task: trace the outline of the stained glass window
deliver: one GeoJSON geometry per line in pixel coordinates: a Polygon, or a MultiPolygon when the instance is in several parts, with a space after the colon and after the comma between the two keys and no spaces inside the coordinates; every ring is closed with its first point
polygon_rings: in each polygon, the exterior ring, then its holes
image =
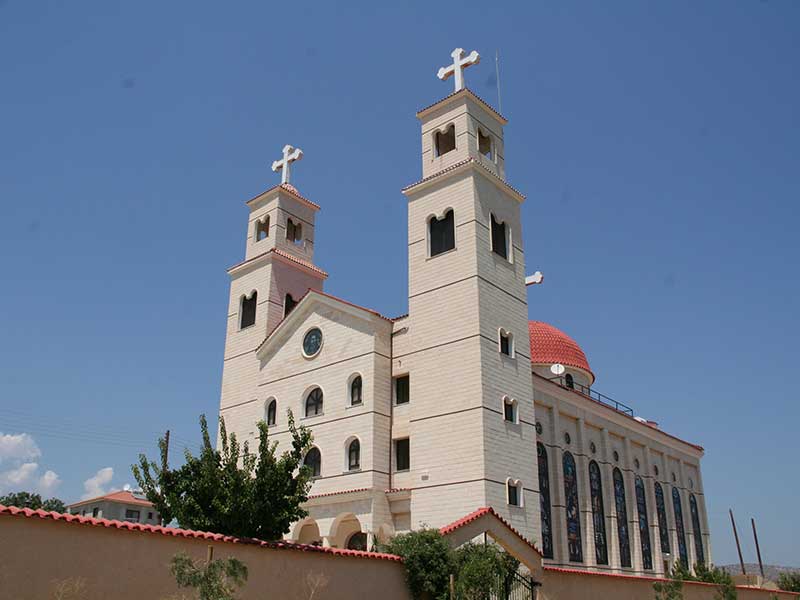
{"type": "Polygon", "coordinates": [[[589,462],[589,476],[594,533],[596,564],[608,565],[607,545],[601,474],[599,467],[595,461],[589,462]]]}
{"type": "Polygon", "coordinates": [[[574,458],[570,452],[565,452],[563,456],[564,485],[566,505],[566,519],[569,560],[573,562],[583,562],[582,549],[582,539],[580,521],[580,515],[579,496],[576,467],[574,458]]]}
{"type": "Polygon", "coordinates": [[[687,566],[689,565],[688,558],[683,517],[682,512],[682,505],[680,495],[677,488],[673,486],[672,491],[673,505],[676,524],[676,529],[678,541],[679,559],[687,566]]]}
{"type": "Polygon", "coordinates": [[[655,488],[655,495],[661,550],[663,554],[668,554],[671,552],[670,547],[669,535],[664,496],[662,487],[660,483],[656,482],[654,486],[655,488]]]}
{"type": "Polygon", "coordinates": [[[537,446],[538,465],[541,527],[542,535],[542,546],[543,558],[553,559],[553,548],[551,512],[549,472],[546,449],[542,443],[538,441],[537,446]]]}
{"type": "Polygon", "coordinates": [[[644,483],[641,477],[636,476],[635,481],[635,488],[639,530],[641,543],[642,559],[643,568],[650,571],[653,567],[651,544],[647,506],[644,483]]]}
{"type": "Polygon", "coordinates": [[[614,491],[617,517],[617,527],[619,543],[620,561],[622,567],[631,567],[631,555],[629,533],[624,480],[622,474],[619,468],[615,468],[613,472],[614,491]]]}
{"type": "Polygon", "coordinates": [[[697,560],[697,562],[705,564],[702,536],[697,502],[694,494],[690,494],[689,498],[690,502],[690,510],[693,530],[695,549],[697,560]]]}

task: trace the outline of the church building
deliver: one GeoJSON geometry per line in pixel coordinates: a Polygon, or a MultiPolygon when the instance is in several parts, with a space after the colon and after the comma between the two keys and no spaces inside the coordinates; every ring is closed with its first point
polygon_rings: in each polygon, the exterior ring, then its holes
{"type": "Polygon", "coordinates": [[[323,292],[327,273],[315,264],[315,220],[320,207],[290,183],[290,170],[303,153],[288,144],[272,170],[281,171],[282,182],[249,200],[244,261],[227,270],[231,280],[220,409],[228,429],[242,440],[256,440],[258,420],[265,420],[280,449],[288,442],[287,410],[313,432],[314,445],[304,458],[314,475],[305,520],[294,524],[287,540],[361,550],[398,533],[426,527],[444,527],[482,507],[489,507],[540,551],[545,565],[638,575],[661,575],[673,561],[710,562],[710,540],[700,464],[704,449],[666,432],[593,388],[596,377],[583,350],[571,337],[553,325],[529,319],[527,288],[542,277],[527,277],[520,208],[526,197],[506,181],[504,140],[505,118],[464,85],[464,70],[480,58],[456,48],[451,65],[439,70],[439,79],[454,79],[456,91],[416,113],[421,125],[421,178],[402,190],[408,205],[408,315],[391,318],[323,292]]]}

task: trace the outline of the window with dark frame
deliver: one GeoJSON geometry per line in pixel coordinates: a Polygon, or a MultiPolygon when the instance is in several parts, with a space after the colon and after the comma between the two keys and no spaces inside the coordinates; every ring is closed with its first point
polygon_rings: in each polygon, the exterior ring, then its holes
{"type": "Polygon", "coordinates": [[[131,522],[138,522],[140,517],[140,511],[130,509],[126,509],[125,516],[125,520],[131,522]]]}
{"type": "Polygon", "coordinates": [[[453,210],[448,210],[440,220],[435,217],[430,217],[429,223],[430,256],[432,257],[455,248],[455,243],[454,214],[453,210]]]}
{"type": "Polygon", "coordinates": [[[99,514],[99,509],[98,507],[94,507],[92,511],[92,517],[96,518],[99,514]]]}
{"type": "Polygon", "coordinates": [[[491,137],[487,135],[480,129],[478,129],[478,147],[479,153],[487,158],[492,159],[492,148],[491,137]]]}
{"type": "Polygon", "coordinates": [[[509,480],[507,483],[508,497],[508,501],[509,505],[516,506],[520,506],[519,499],[519,492],[518,485],[514,482],[509,480]]]}
{"type": "Polygon", "coordinates": [[[507,332],[501,331],[500,334],[500,353],[507,356],[511,356],[511,336],[507,332]]]}
{"type": "Polygon", "coordinates": [[[456,144],[455,126],[452,123],[444,132],[438,131],[435,134],[435,147],[436,157],[439,157],[451,151],[455,150],[456,144]]]}
{"type": "Polygon", "coordinates": [[[404,404],[409,402],[410,398],[410,380],[408,375],[395,378],[395,404],[404,404]]]}
{"type": "Polygon", "coordinates": [[[269,235],[270,218],[268,214],[267,216],[260,220],[256,221],[255,241],[259,241],[268,237],[269,235]]]}
{"type": "Polygon", "coordinates": [[[396,468],[397,471],[405,471],[410,469],[410,447],[409,438],[404,438],[395,440],[395,446],[396,468]]]}
{"type": "Polygon", "coordinates": [[[321,454],[318,448],[312,447],[307,453],[304,459],[303,464],[311,470],[312,477],[321,477],[321,454]]]}
{"type": "Polygon", "coordinates": [[[516,421],[516,415],[515,404],[513,400],[506,398],[504,401],[504,420],[508,422],[515,423],[516,421]]]}
{"type": "Polygon", "coordinates": [[[268,426],[272,426],[276,424],[276,408],[277,410],[276,400],[273,399],[269,402],[266,413],[266,422],[268,426]]]}
{"type": "Polygon", "coordinates": [[[357,376],[351,381],[350,392],[350,402],[352,406],[358,405],[362,404],[362,396],[363,384],[361,376],[357,376]]]}
{"type": "Polygon", "coordinates": [[[507,228],[506,223],[498,222],[492,213],[491,218],[492,251],[503,258],[508,260],[507,228]]]}
{"type": "Polygon", "coordinates": [[[574,378],[572,374],[567,373],[565,376],[565,381],[566,387],[571,388],[569,389],[574,389],[574,378]]]}
{"type": "Polygon", "coordinates": [[[287,219],[286,232],[286,236],[287,240],[295,244],[299,244],[302,240],[302,225],[299,223],[295,223],[291,218],[287,219]]]}
{"type": "Polygon", "coordinates": [[[348,470],[352,471],[360,469],[360,443],[358,439],[356,439],[349,443],[348,450],[348,470]]]}
{"type": "Polygon", "coordinates": [[[241,302],[240,321],[240,329],[244,329],[255,324],[257,303],[257,293],[255,290],[250,297],[244,297],[241,302]]]}
{"type": "Polygon", "coordinates": [[[305,417],[315,416],[323,414],[323,392],[319,387],[315,387],[307,396],[305,406],[305,417]]]}

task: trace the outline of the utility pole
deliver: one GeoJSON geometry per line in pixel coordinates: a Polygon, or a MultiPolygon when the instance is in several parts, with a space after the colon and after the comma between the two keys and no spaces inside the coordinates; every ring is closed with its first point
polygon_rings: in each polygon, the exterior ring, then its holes
{"type": "Polygon", "coordinates": [[[754,538],[757,554],[759,565],[760,573],[763,579],[765,577],[763,565],[760,550],[756,527],[754,518],[751,518],[751,521],[754,538]]]}
{"type": "Polygon", "coordinates": [[[740,563],[742,574],[746,576],[746,571],[744,563],[740,544],[737,530],[732,509],[729,509],[730,517],[732,525],[740,563]]]}

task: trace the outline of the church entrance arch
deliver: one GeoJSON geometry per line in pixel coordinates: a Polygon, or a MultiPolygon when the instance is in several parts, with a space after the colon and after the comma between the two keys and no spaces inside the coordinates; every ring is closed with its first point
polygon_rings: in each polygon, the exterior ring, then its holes
{"type": "MultiPolygon", "coordinates": [[[[355,537],[358,534],[363,534],[363,543],[366,548],[366,533],[362,531],[362,527],[358,518],[352,513],[342,513],[336,517],[331,526],[331,532],[329,538],[331,546],[339,548],[348,548],[350,543],[357,544],[361,543],[361,536],[355,537]]],[[[360,548],[350,548],[353,549],[362,549],[360,548]]]]}
{"type": "Polygon", "coordinates": [[[322,538],[320,534],[319,528],[315,520],[308,518],[298,523],[295,529],[295,540],[299,543],[313,545],[322,545],[322,538]]]}

